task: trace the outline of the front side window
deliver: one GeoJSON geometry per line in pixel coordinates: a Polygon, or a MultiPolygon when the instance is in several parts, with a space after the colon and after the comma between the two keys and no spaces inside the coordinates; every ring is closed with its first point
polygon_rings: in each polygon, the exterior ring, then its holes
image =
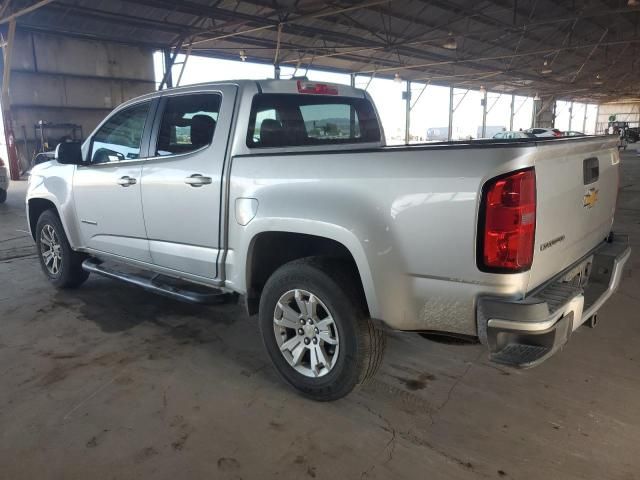
{"type": "Polygon", "coordinates": [[[140,146],[146,120],[149,112],[150,102],[144,102],[125,109],[115,114],[103,124],[93,137],[93,142],[91,158],[91,163],[106,163],[134,159],[138,159],[140,155],[140,146]]]}
{"type": "Polygon", "coordinates": [[[254,96],[247,137],[247,146],[252,147],[269,147],[302,146],[359,143],[380,141],[380,131],[374,109],[368,100],[361,98],[301,95],[291,94],[262,94],[254,96]]]}
{"type": "Polygon", "coordinates": [[[217,94],[205,93],[207,94],[189,94],[167,98],[162,116],[155,154],[157,156],[163,156],[187,153],[201,148],[211,144],[220,111],[221,95],[217,94]]]}

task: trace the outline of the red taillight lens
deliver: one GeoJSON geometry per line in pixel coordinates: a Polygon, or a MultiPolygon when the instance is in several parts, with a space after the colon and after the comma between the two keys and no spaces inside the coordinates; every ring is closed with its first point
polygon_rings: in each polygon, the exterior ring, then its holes
{"type": "Polygon", "coordinates": [[[297,80],[297,84],[298,92],[308,94],[331,95],[338,95],[338,89],[333,86],[325,84],[315,83],[304,81],[297,80]]]}
{"type": "Polygon", "coordinates": [[[503,272],[507,273],[524,271],[532,267],[536,218],[536,187],[535,170],[531,168],[493,179],[486,184],[483,190],[482,207],[480,221],[478,267],[484,271],[503,272]]]}

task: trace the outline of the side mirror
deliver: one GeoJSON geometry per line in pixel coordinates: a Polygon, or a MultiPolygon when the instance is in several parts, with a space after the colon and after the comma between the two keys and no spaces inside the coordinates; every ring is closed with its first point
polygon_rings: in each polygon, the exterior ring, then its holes
{"type": "Polygon", "coordinates": [[[56,148],[55,154],[55,158],[58,163],[62,164],[83,165],[84,163],[81,150],[81,142],[65,142],[59,144],[56,148]]]}

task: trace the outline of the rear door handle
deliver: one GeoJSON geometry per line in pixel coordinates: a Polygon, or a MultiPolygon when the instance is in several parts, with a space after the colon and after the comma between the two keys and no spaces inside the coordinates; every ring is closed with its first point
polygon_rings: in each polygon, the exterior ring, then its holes
{"type": "Polygon", "coordinates": [[[127,176],[123,176],[117,180],[117,184],[123,187],[126,187],[137,184],[137,179],[127,176]]]}
{"type": "Polygon", "coordinates": [[[185,179],[185,183],[193,187],[200,187],[204,185],[212,184],[212,178],[210,177],[203,176],[200,174],[193,174],[185,179]]]}

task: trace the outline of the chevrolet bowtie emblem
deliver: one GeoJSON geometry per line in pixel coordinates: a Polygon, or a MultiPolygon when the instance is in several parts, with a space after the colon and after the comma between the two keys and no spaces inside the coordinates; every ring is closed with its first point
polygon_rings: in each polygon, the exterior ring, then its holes
{"type": "Polygon", "coordinates": [[[597,203],[599,190],[594,188],[590,188],[585,194],[583,198],[583,206],[586,208],[591,208],[597,203]]]}

